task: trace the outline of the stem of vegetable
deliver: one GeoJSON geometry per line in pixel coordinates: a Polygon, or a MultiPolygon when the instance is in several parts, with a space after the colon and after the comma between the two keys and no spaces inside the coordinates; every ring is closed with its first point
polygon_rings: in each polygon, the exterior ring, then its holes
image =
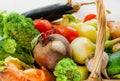
{"type": "Polygon", "coordinates": [[[80,10],[81,6],[88,5],[95,4],[95,2],[89,2],[85,3],[77,3],[72,5],[73,7],[73,8],[72,12],[75,13],[73,12],[78,12],[80,10]]]}
{"type": "Polygon", "coordinates": [[[115,44],[120,42],[120,37],[112,40],[109,40],[105,42],[105,49],[114,45],[115,44]]]}
{"type": "Polygon", "coordinates": [[[86,5],[96,4],[94,3],[96,2],[88,2],[86,3],[81,3],[81,6],[86,5]]]}

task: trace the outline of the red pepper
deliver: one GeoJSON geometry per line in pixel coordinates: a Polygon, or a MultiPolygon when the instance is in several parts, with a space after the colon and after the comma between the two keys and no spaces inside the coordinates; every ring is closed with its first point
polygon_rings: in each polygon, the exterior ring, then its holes
{"type": "Polygon", "coordinates": [[[87,15],[86,15],[83,21],[85,22],[89,20],[97,18],[96,17],[96,15],[94,14],[89,14],[87,15]]]}
{"type": "Polygon", "coordinates": [[[76,29],[73,28],[68,26],[59,25],[55,27],[55,30],[57,30],[59,34],[60,34],[67,38],[67,40],[71,43],[74,39],[78,37],[79,35],[76,29]]]}
{"type": "Polygon", "coordinates": [[[35,21],[34,19],[34,25],[36,29],[40,32],[44,32],[48,31],[52,29],[52,25],[48,20],[42,19],[44,20],[40,19],[36,19],[35,21]]]}

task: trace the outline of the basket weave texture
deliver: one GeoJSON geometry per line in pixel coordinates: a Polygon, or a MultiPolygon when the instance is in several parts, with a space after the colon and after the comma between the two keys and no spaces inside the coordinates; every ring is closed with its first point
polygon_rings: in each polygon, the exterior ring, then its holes
{"type": "Polygon", "coordinates": [[[104,80],[101,76],[101,72],[102,58],[102,54],[103,56],[105,42],[106,30],[107,20],[106,22],[105,8],[103,0],[96,0],[97,15],[97,19],[98,29],[97,37],[96,48],[94,58],[94,62],[93,69],[90,75],[87,80],[84,81],[120,81],[120,80],[113,80],[109,79],[111,80],[105,79],[104,80]]]}

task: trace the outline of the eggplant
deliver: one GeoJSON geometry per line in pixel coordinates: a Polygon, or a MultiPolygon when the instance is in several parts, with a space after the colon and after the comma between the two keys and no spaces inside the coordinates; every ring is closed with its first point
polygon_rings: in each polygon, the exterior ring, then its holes
{"type": "Polygon", "coordinates": [[[32,18],[33,20],[36,19],[41,18],[46,19],[50,21],[51,21],[61,18],[63,14],[69,14],[73,12],[71,12],[73,8],[71,4],[69,3],[58,3],[44,7],[31,10],[21,14],[24,15],[24,16],[32,18]]]}
{"type": "Polygon", "coordinates": [[[27,17],[29,17],[33,19],[33,20],[36,19],[40,19],[38,18],[44,19],[48,19],[46,20],[52,21],[56,20],[60,18],[62,18],[63,14],[69,14],[79,11],[80,7],[86,5],[95,4],[95,2],[80,3],[78,3],[74,4],[74,5],[69,2],[65,3],[58,3],[44,7],[40,8],[37,8],[23,13],[21,14],[27,17]]]}

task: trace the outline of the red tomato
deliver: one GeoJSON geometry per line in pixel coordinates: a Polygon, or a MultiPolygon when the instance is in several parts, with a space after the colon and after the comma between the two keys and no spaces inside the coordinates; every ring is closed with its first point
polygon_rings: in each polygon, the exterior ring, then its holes
{"type": "Polygon", "coordinates": [[[59,25],[55,27],[55,31],[56,29],[59,33],[60,34],[67,38],[67,40],[71,43],[74,39],[78,37],[79,35],[76,29],[73,28],[68,26],[59,25]]]}
{"type": "Polygon", "coordinates": [[[34,19],[34,25],[37,30],[41,32],[45,32],[51,30],[52,29],[52,25],[49,21],[44,19],[45,20],[40,19],[36,19],[35,21],[34,19]]]}
{"type": "Polygon", "coordinates": [[[97,18],[96,17],[96,15],[94,14],[89,14],[87,15],[86,15],[83,21],[85,22],[89,20],[97,18]]]}

